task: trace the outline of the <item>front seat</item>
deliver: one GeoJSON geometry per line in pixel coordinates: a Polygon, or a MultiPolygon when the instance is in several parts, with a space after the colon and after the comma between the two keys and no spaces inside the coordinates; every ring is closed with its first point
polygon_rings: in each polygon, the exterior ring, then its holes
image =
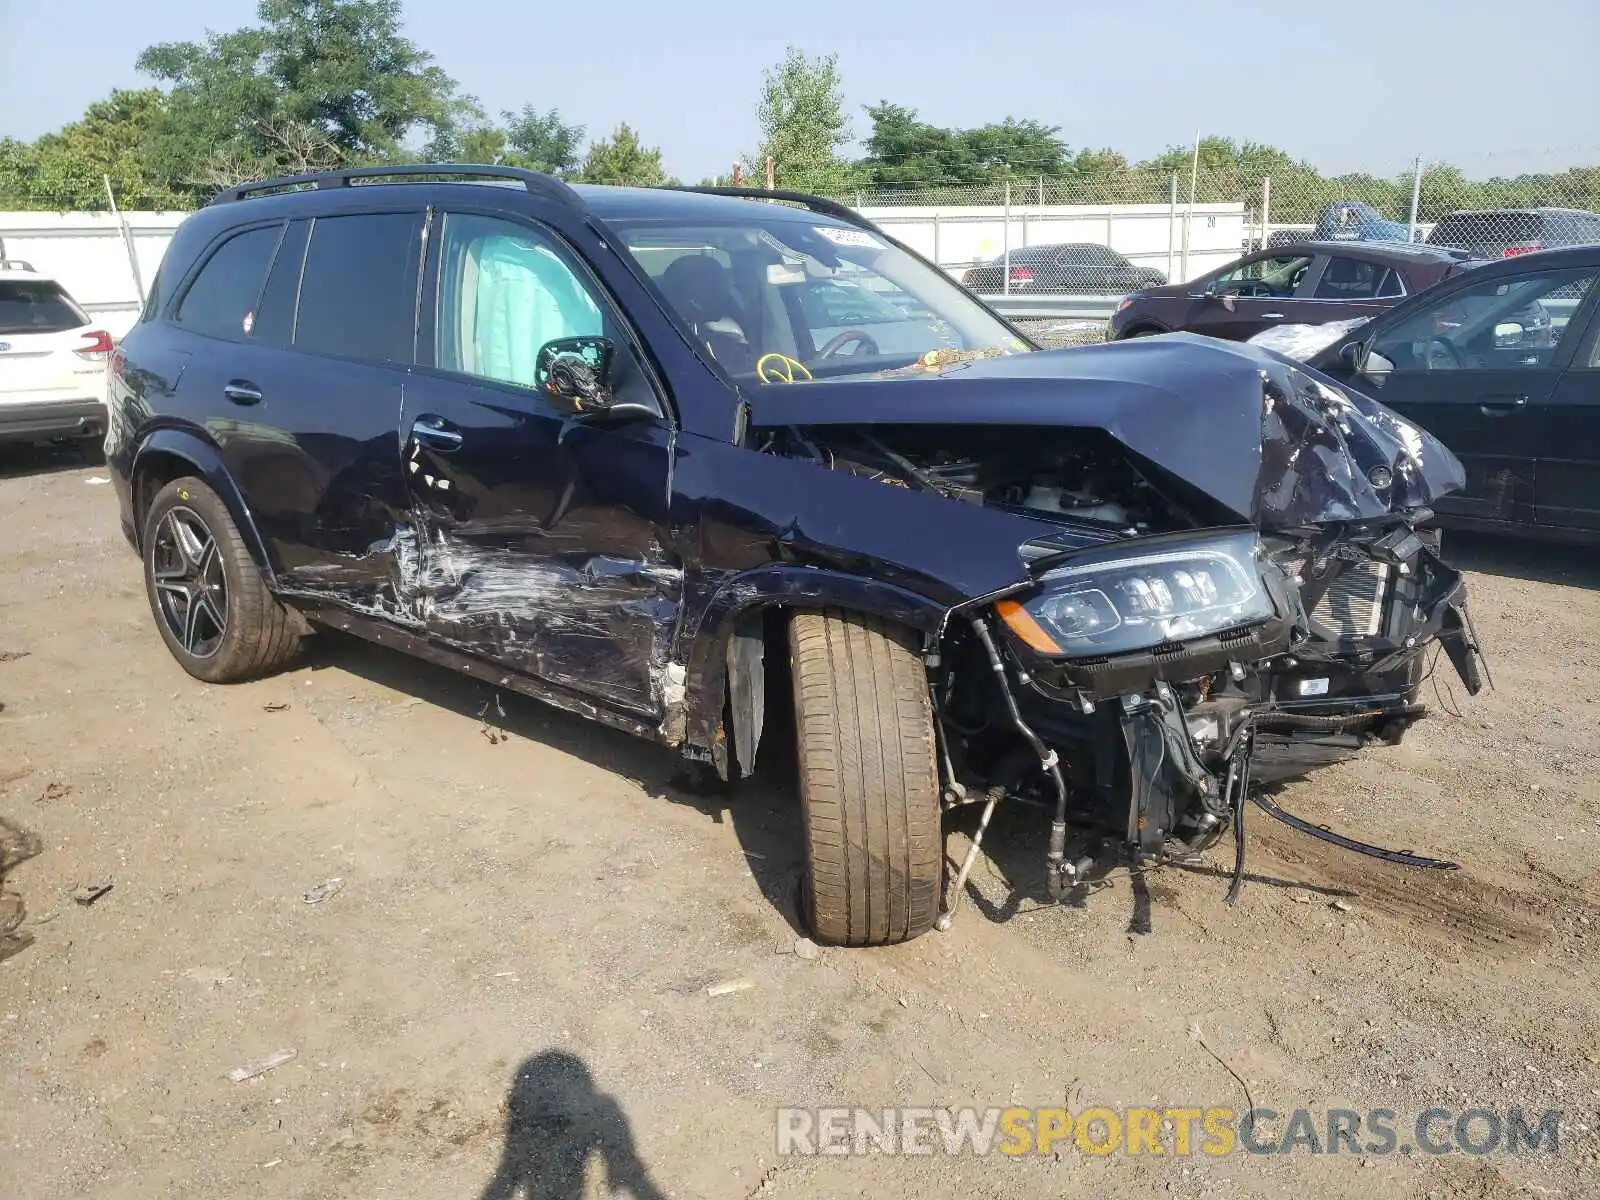
{"type": "Polygon", "coordinates": [[[671,305],[705,343],[712,356],[731,373],[742,374],[754,370],[754,354],[748,342],[748,319],[733,290],[729,271],[713,258],[702,254],[692,254],[674,260],[656,281],[671,305]]]}
{"type": "Polygon", "coordinates": [[[1369,298],[1372,294],[1372,279],[1374,268],[1362,261],[1334,256],[1329,262],[1319,290],[1326,289],[1347,298],[1369,298]]]}

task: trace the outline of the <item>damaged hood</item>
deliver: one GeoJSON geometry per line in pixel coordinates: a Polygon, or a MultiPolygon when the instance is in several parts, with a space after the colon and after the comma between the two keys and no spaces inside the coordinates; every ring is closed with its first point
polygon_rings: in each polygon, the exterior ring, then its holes
{"type": "Polygon", "coordinates": [[[757,428],[882,425],[1015,425],[1103,431],[1137,457],[1199,489],[1241,519],[1266,529],[1372,519],[1429,505],[1465,483],[1461,464],[1438,440],[1372,399],[1344,390],[1325,377],[1266,349],[1187,334],[1175,334],[1083,348],[1034,352],[846,379],[760,387],[751,394],[751,424],[757,428]]]}

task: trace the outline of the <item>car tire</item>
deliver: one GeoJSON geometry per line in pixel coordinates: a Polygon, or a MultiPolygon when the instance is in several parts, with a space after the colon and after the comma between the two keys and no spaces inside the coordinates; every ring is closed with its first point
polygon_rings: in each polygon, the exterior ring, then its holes
{"type": "Polygon", "coordinates": [[[155,495],[146,514],[141,545],[147,594],[157,628],[174,657],[192,677],[215,683],[239,682],[270,673],[292,661],[300,647],[302,623],[272,595],[223,502],[205,482],[191,476],[169,482],[155,495]]]}
{"type": "Polygon", "coordinates": [[[938,760],[925,670],[911,631],[871,616],[830,610],[796,615],[790,625],[791,663],[807,868],[803,898],[807,923],[818,942],[848,946],[886,945],[910,940],[932,928],[938,915],[943,874],[938,760]]]}

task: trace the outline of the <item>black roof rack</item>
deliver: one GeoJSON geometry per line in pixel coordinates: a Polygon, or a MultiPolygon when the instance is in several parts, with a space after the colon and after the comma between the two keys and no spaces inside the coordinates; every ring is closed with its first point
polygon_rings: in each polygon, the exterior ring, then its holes
{"type": "Polygon", "coordinates": [[[725,186],[688,186],[676,185],[662,189],[748,199],[781,201],[800,205],[814,212],[835,217],[862,228],[881,233],[877,226],[854,210],[838,202],[813,194],[788,190],[772,190],[725,186]]]}
{"type": "Polygon", "coordinates": [[[365,180],[424,181],[432,177],[448,177],[458,179],[500,179],[520,182],[530,194],[553,200],[568,207],[581,209],[586,207],[578,193],[562,180],[536,172],[508,166],[435,163],[362,167],[273,178],[223,190],[210,203],[216,204],[243,200],[255,195],[293,190],[349,187],[365,180]]]}

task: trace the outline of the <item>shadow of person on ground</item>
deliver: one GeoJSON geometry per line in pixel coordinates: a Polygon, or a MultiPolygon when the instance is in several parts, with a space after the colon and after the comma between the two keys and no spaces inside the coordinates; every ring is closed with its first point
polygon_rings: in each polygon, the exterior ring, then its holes
{"type": "Polygon", "coordinates": [[[508,1098],[504,1148],[500,1166],[482,1194],[481,1200],[580,1200],[587,1195],[586,1173],[593,1157],[605,1171],[606,1195],[625,1194],[637,1200],[664,1200],[664,1193],[655,1185],[637,1153],[627,1118],[613,1097],[598,1092],[585,1063],[570,1053],[551,1049],[525,1060],[515,1075],[508,1098]]]}

